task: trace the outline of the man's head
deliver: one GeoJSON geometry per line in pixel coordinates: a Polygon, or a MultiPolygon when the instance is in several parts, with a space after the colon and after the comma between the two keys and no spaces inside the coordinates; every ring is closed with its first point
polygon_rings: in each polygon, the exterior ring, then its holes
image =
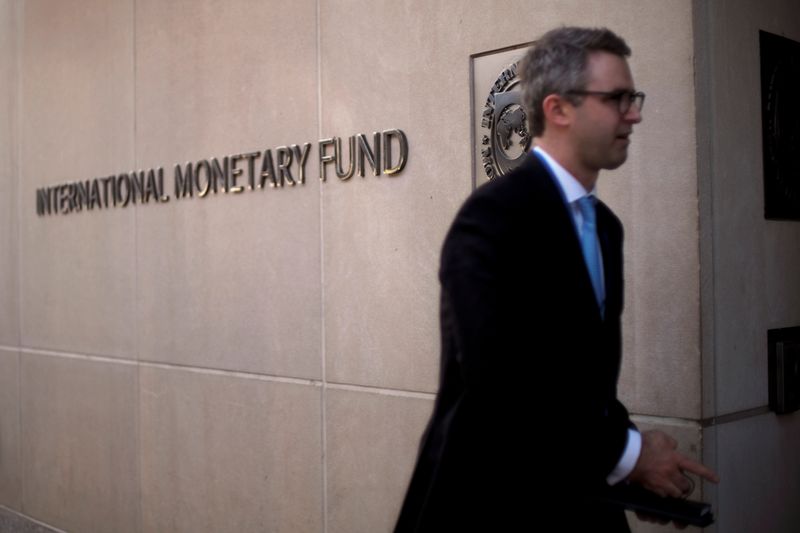
{"type": "Polygon", "coordinates": [[[641,121],[640,110],[644,95],[635,91],[632,76],[626,60],[631,50],[624,41],[609,30],[565,27],[550,31],[534,44],[523,60],[519,70],[522,80],[523,101],[529,114],[530,129],[540,144],[557,153],[559,161],[580,180],[593,184],[599,170],[617,168],[626,160],[629,137],[635,124],[641,121]]]}
{"type": "Polygon", "coordinates": [[[605,28],[562,27],[549,31],[533,44],[521,62],[519,73],[521,78],[523,102],[530,115],[529,120],[533,137],[541,136],[545,127],[545,119],[542,106],[544,98],[550,94],[560,94],[574,104],[579,104],[582,97],[569,92],[585,90],[588,82],[587,64],[590,54],[597,52],[606,52],[624,58],[630,57],[631,50],[622,38],[605,28]]]}

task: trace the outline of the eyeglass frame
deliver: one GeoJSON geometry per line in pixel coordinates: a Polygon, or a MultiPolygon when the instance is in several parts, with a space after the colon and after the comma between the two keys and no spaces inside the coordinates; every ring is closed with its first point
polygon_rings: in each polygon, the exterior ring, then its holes
{"type": "Polygon", "coordinates": [[[627,114],[632,107],[636,107],[638,112],[642,111],[646,95],[640,91],[619,90],[609,91],[569,90],[567,94],[582,96],[602,96],[606,98],[606,101],[616,100],[619,113],[623,115],[627,114]],[[627,107],[623,108],[627,100],[627,107]],[[629,98],[624,99],[625,95],[629,98]]]}

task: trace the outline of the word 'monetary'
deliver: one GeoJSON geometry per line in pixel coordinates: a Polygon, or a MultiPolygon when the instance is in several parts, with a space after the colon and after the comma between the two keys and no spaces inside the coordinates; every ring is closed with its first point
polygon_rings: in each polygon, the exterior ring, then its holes
{"type": "MultiPolygon", "coordinates": [[[[178,200],[196,197],[203,198],[212,193],[240,193],[268,188],[302,185],[306,184],[307,166],[312,143],[304,143],[257,151],[207,159],[174,165],[171,190],[165,187],[163,167],[141,170],[40,188],[36,192],[36,209],[39,216],[124,207],[137,204],[166,203],[173,197],[178,200]]],[[[385,175],[393,176],[402,171],[408,159],[408,144],[406,134],[397,128],[373,133],[371,143],[365,134],[352,135],[347,140],[347,156],[344,152],[341,138],[334,137],[318,141],[319,180],[327,181],[328,167],[332,167],[338,179],[345,182],[356,174],[365,177],[368,166],[373,176],[385,175]],[[397,147],[397,159],[393,157],[393,146],[397,147]]]]}

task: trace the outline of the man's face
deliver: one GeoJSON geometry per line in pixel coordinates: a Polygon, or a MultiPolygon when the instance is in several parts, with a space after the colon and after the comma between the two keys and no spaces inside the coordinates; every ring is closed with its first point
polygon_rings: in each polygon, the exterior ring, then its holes
{"type": "MultiPolygon", "coordinates": [[[[587,95],[582,97],[583,101],[575,107],[574,119],[570,133],[572,144],[578,164],[585,170],[594,173],[602,169],[614,169],[626,162],[629,139],[634,124],[641,122],[641,113],[634,105],[624,114],[620,113],[618,100],[599,95],[587,95]]],[[[625,59],[607,52],[596,52],[589,55],[587,63],[588,83],[584,90],[607,92],[634,90],[632,75],[625,59]]]]}

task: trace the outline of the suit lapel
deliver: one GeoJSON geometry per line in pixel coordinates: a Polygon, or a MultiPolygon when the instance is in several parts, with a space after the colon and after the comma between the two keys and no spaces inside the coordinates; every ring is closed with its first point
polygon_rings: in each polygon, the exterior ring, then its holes
{"type": "MultiPolygon", "coordinates": [[[[568,278],[566,283],[575,283],[569,292],[575,292],[580,301],[575,304],[589,307],[595,311],[597,319],[601,318],[590,276],[586,265],[572,212],[556,179],[551,173],[547,165],[540,160],[535,154],[530,154],[530,159],[522,164],[532,164],[531,172],[535,179],[540,182],[542,186],[536,188],[535,194],[543,195],[534,205],[544,205],[552,207],[552,211],[545,218],[548,225],[548,230],[555,234],[556,240],[563,248],[565,266],[574,269],[575,275],[568,278]]],[[[601,239],[606,282],[606,291],[608,294],[608,268],[606,268],[605,247],[601,239]]]]}
{"type": "Polygon", "coordinates": [[[597,218],[598,236],[602,250],[604,274],[604,279],[606,290],[606,316],[614,316],[621,311],[622,304],[621,297],[622,287],[621,272],[622,266],[619,252],[621,244],[615,233],[611,231],[612,223],[611,212],[602,202],[598,202],[597,211],[597,218]]]}

